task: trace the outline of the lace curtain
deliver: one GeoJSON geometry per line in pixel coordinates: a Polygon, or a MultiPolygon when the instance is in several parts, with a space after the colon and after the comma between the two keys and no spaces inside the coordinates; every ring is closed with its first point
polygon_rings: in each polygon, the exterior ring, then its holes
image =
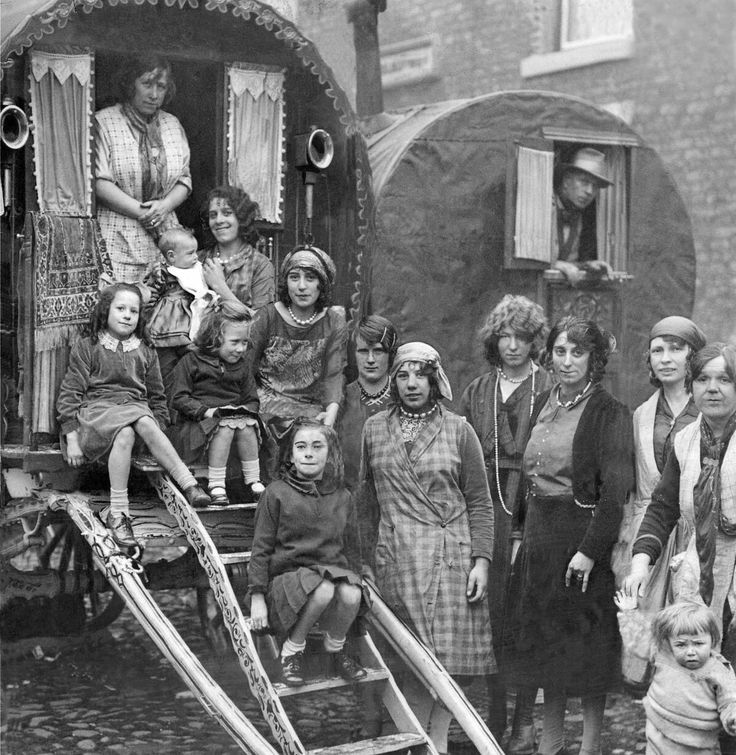
{"type": "Polygon", "coordinates": [[[515,257],[548,263],[552,262],[552,255],[553,199],[552,194],[554,162],[554,152],[546,151],[520,146],[518,150],[517,167],[517,184],[515,226],[515,257]]]}
{"type": "Polygon", "coordinates": [[[283,94],[284,78],[283,72],[256,70],[233,66],[228,68],[229,110],[228,117],[228,181],[248,192],[251,197],[259,203],[263,219],[277,224],[282,221],[282,190],[284,102],[283,94]]]}
{"type": "Polygon", "coordinates": [[[40,211],[80,216],[91,216],[92,206],[91,152],[92,92],[92,58],[91,54],[69,55],[33,51],[31,55],[30,87],[34,142],[36,185],[40,211]]]}

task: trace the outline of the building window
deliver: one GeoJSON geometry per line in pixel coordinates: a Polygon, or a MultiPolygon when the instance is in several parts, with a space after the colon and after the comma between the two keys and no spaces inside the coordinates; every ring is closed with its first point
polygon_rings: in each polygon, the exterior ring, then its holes
{"type": "Polygon", "coordinates": [[[633,0],[533,0],[533,17],[532,54],[521,60],[521,75],[526,78],[572,69],[603,62],[631,58],[634,52],[633,0]]]}

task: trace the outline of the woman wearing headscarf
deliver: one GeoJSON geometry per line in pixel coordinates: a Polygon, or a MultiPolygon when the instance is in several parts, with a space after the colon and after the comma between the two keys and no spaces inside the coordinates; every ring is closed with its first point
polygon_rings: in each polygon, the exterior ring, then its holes
{"type": "Polygon", "coordinates": [[[260,402],[260,415],[266,424],[279,432],[284,429],[283,423],[300,416],[315,418],[330,426],[334,426],[344,391],[344,368],[346,363],[347,331],[344,308],[331,305],[336,267],[328,254],[316,247],[297,247],[284,259],[280,270],[277,295],[279,300],[259,310],[250,332],[251,356],[260,402]]]}
{"type": "Polygon", "coordinates": [[[511,573],[504,649],[506,670],[520,686],[544,688],[544,723],[538,754],[555,755],[564,751],[564,721],[567,696],[581,696],[584,722],[580,755],[598,755],[607,693],[615,686],[619,673],[619,640],[613,595],[616,583],[610,565],[611,552],[618,535],[623,506],[633,485],[633,451],[630,413],[600,384],[615,340],[592,321],[568,315],[554,325],[547,340],[546,355],[559,383],[538,401],[532,417],[532,430],[523,457],[524,480],[514,518],[514,535],[522,539],[511,573]]]}
{"type": "MultiPolygon", "coordinates": [[[[657,322],[650,331],[647,358],[650,381],[657,389],[633,414],[634,447],[636,464],[636,492],[626,504],[618,542],[614,550],[613,564],[618,584],[628,574],[631,564],[631,548],[656,486],[660,478],[677,433],[697,419],[698,413],[689,389],[693,355],[707,343],[704,333],[692,320],[681,316],[668,316],[657,322]]],[[[670,558],[686,547],[690,534],[685,521],[681,519],[668,541],[665,557],[659,559],[650,576],[646,593],[640,596],[638,609],[652,616],[664,606],[667,593],[670,558]]],[[[627,663],[626,679],[633,683],[644,682],[643,676],[636,678],[634,668],[627,663]]],[[[642,658],[649,656],[647,650],[642,648],[642,658]]],[[[640,670],[642,675],[647,667],[644,663],[640,670]]]]}
{"type": "MultiPolygon", "coordinates": [[[[363,435],[362,475],[364,492],[358,505],[371,509],[360,514],[366,542],[376,542],[375,565],[377,583],[385,601],[433,652],[451,675],[463,683],[478,675],[488,676],[496,671],[490,619],[486,603],[493,538],[493,512],[480,442],[467,421],[443,407],[441,399],[452,400],[452,391],[436,350],[425,343],[413,342],[399,346],[391,371],[392,407],[366,419],[363,435]]],[[[413,678],[407,682],[406,695],[424,729],[428,730],[438,751],[446,752],[450,714],[413,678]]]]}
{"type": "Polygon", "coordinates": [[[97,215],[102,236],[105,240],[116,280],[131,283],[142,281],[150,265],[159,260],[160,254],[156,242],[164,230],[179,225],[175,210],[191,193],[190,152],[186,135],[178,119],[161,108],[174,97],[175,87],[169,62],[155,53],[145,53],[132,60],[123,70],[119,79],[120,103],[96,112],[95,149],[95,189],[98,205],[97,215]]]}
{"type": "MultiPolygon", "coordinates": [[[[692,394],[701,417],[680,431],[676,436],[660,480],[654,490],[634,543],[631,570],[623,584],[624,591],[631,596],[645,595],[652,567],[663,553],[671,533],[681,518],[685,520],[691,533],[683,560],[674,579],[674,599],[695,599],[708,605],[716,617],[723,637],[721,651],[732,664],[736,659],[736,590],[736,439],[736,346],[715,342],[697,352],[692,361],[692,394]]],[[[725,735],[720,742],[723,755],[734,753],[736,740],[725,735]]]]}
{"type": "MultiPolygon", "coordinates": [[[[489,585],[489,604],[496,653],[499,655],[510,567],[512,511],[520,484],[522,455],[531,429],[530,421],[538,396],[552,386],[551,376],[536,363],[547,333],[546,321],[541,306],[522,296],[506,295],[487,316],[479,332],[491,370],[477,378],[466,388],[460,401],[460,411],[474,428],[482,445],[490,490],[494,508],[494,561],[492,578],[489,585]]],[[[533,712],[537,689],[517,689],[511,737],[504,750],[510,755],[532,755],[536,746],[533,712]]],[[[495,678],[495,687],[491,695],[490,727],[499,742],[506,726],[506,682],[500,672],[495,678]]]]}

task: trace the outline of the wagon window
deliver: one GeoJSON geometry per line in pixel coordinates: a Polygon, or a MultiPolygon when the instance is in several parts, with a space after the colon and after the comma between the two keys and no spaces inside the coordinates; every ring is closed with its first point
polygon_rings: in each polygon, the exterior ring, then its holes
{"type": "Polygon", "coordinates": [[[262,70],[238,64],[227,68],[228,98],[227,169],[228,182],[248,192],[259,203],[263,219],[271,223],[281,224],[283,219],[282,201],[284,162],[284,72],[280,70],[262,70]]]}
{"type": "Polygon", "coordinates": [[[34,138],[34,153],[38,203],[40,211],[79,216],[91,216],[92,207],[91,134],[93,103],[92,71],[93,59],[91,54],[59,54],[35,51],[31,53],[30,92],[34,138]]]}

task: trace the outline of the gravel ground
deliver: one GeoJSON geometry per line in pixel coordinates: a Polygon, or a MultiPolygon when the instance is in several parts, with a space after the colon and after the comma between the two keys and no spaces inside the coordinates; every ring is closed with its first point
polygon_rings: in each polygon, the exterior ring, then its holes
{"type": "MultiPolygon", "coordinates": [[[[151,753],[174,753],[178,755],[240,752],[223,729],[203,712],[202,708],[127,610],[108,630],[70,640],[37,640],[8,643],[3,647],[1,750],[8,755],[35,755],[78,752],[134,754],[151,753]]],[[[189,590],[158,591],[155,597],[211,673],[257,726],[267,734],[233,655],[218,659],[199,633],[194,592],[189,590]]],[[[341,690],[287,703],[294,725],[307,747],[336,744],[358,738],[361,703],[353,692],[341,690]]],[[[644,751],[642,704],[625,695],[613,695],[607,706],[603,755],[628,755],[644,751]]],[[[570,700],[566,723],[567,740],[570,754],[577,753],[583,723],[578,700],[570,700]]],[[[475,749],[463,744],[463,734],[453,726],[451,753],[473,753],[475,749]]],[[[487,705],[482,684],[470,691],[470,697],[482,713],[487,705]]],[[[541,704],[535,712],[541,727],[541,704]]]]}

